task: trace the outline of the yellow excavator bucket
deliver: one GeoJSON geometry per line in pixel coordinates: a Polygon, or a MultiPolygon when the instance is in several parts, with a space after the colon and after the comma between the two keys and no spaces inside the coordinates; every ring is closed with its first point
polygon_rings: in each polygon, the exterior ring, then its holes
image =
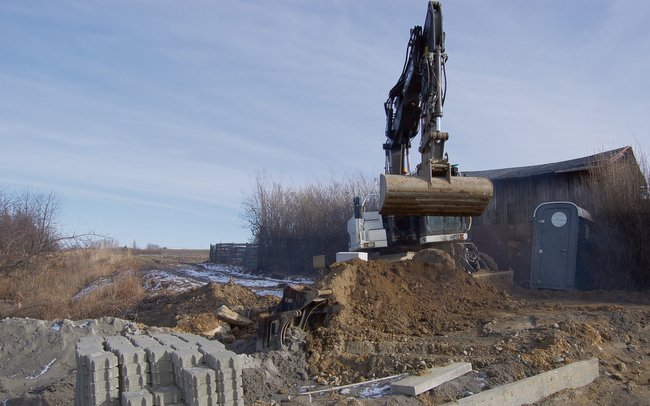
{"type": "Polygon", "coordinates": [[[417,176],[381,174],[380,179],[380,193],[379,212],[383,215],[410,216],[476,216],[481,215],[487,206],[493,194],[492,182],[488,178],[453,176],[449,177],[431,178],[430,182],[417,176]]]}

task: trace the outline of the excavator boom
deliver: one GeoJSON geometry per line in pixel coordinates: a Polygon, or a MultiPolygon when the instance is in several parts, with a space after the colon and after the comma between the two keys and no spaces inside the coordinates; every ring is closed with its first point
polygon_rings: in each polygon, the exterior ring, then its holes
{"type": "Polygon", "coordinates": [[[380,205],[379,212],[383,215],[408,216],[479,216],[486,208],[492,196],[492,184],[487,178],[462,177],[449,163],[444,147],[449,135],[441,130],[441,121],[446,90],[445,63],[447,59],[444,42],[445,34],[442,28],[442,15],[440,3],[436,1],[429,1],[424,28],[416,25],[412,30],[407,49],[407,57],[402,74],[396,84],[390,91],[385,106],[387,119],[386,132],[387,141],[384,145],[386,156],[385,174],[380,178],[380,205]],[[412,139],[419,133],[421,138],[419,148],[421,161],[413,173],[409,166],[409,151],[412,139]]]}

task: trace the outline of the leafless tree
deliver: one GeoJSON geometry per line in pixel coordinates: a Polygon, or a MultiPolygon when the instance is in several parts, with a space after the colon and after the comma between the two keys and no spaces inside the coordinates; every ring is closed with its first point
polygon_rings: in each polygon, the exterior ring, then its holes
{"type": "Polygon", "coordinates": [[[0,273],[20,267],[30,262],[32,258],[40,254],[56,250],[60,247],[61,237],[57,232],[56,221],[59,214],[60,202],[54,193],[14,192],[0,189],[0,273]]]}

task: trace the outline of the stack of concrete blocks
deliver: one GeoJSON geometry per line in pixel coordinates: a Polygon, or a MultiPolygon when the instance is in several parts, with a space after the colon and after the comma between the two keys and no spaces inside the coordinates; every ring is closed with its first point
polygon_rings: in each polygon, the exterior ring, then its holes
{"type": "Polygon", "coordinates": [[[98,405],[113,406],[120,406],[119,393],[119,380],[118,359],[113,353],[104,351],[102,338],[95,336],[81,337],[81,339],[76,346],[76,360],[77,364],[76,385],[76,390],[74,402],[74,406],[94,406],[98,405]]]}
{"type": "Polygon", "coordinates": [[[225,349],[223,344],[196,335],[180,333],[181,334],[135,335],[128,338],[121,336],[84,338],[77,346],[78,375],[75,405],[110,405],[136,406],[213,406],[236,406],[244,404],[242,384],[241,366],[236,354],[225,349]],[[101,373],[92,372],[105,367],[101,373]],[[90,394],[93,402],[87,402],[90,394]]]}

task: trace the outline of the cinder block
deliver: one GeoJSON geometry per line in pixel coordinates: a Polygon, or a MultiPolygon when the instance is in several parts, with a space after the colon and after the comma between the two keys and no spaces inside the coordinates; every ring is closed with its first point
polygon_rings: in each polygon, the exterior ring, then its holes
{"type": "Polygon", "coordinates": [[[164,346],[159,343],[149,344],[143,347],[148,357],[148,361],[152,363],[157,363],[163,361],[171,361],[171,357],[172,349],[164,346]]]}
{"type": "Polygon", "coordinates": [[[173,372],[167,372],[165,373],[154,373],[150,374],[150,384],[155,387],[160,386],[164,386],[169,385],[174,383],[174,376],[173,372]]]}
{"type": "Polygon", "coordinates": [[[132,345],[131,343],[126,337],[122,336],[107,336],[105,337],[104,338],[104,344],[107,350],[112,351],[113,351],[113,347],[120,346],[128,345],[132,345]]]}
{"type": "Polygon", "coordinates": [[[212,369],[204,367],[196,367],[188,368],[183,370],[183,376],[185,380],[190,380],[193,386],[198,386],[202,384],[209,384],[216,383],[216,372],[212,369]]]}
{"type": "Polygon", "coordinates": [[[87,390],[88,393],[95,393],[106,392],[119,389],[119,377],[115,377],[108,380],[97,381],[93,381],[85,382],[84,386],[87,390]]]}
{"type": "Polygon", "coordinates": [[[182,402],[182,393],[181,389],[176,386],[170,385],[168,386],[163,386],[150,389],[154,397],[154,402],[156,406],[162,406],[182,402]]]}
{"type": "Polygon", "coordinates": [[[140,390],[136,391],[129,391],[123,392],[121,398],[122,406],[154,406],[154,402],[153,395],[149,391],[145,390],[140,390]]]}
{"type": "Polygon", "coordinates": [[[166,360],[155,363],[150,363],[150,372],[158,374],[159,373],[170,373],[174,371],[174,366],[171,361],[172,360],[166,360]]]}
{"type": "Polygon", "coordinates": [[[129,346],[114,347],[113,353],[117,355],[118,363],[121,365],[136,364],[140,364],[144,365],[147,361],[147,354],[143,349],[129,344],[129,346]]]}
{"type": "Polygon", "coordinates": [[[100,347],[103,351],[103,348],[104,338],[99,336],[91,335],[88,336],[80,337],[76,345],[79,346],[87,346],[100,347]]]}
{"type": "Polygon", "coordinates": [[[202,397],[191,398],[188,400],[186,400],[187,405],[190,406],[218,406],[218,399],[215,397],[209,396],[206,396],[202,397]]]}
{"type": "Polygon", "coordinates": [[[85,399],[88,404],[103,404],[112,402],[119,401],[119,393],[118,389],[113,391],[101,392],[96,394],[92,393],[88,394],[85,399]]]}
{"type": "Polygon", "coordinates": [[[135,376],[120,376],[120,390],[124,392],[134,391],[138,391],[142,389],[147,384],[145,376],[137,375],[135,376]]]}
{"type": "Polygon", "coordinates": [[[92,381],[95,382],[106,381],[110,380],[119,376],[119,373],[117,368],[94,371],[91,370],[84,373],[84,378],[88,382],[92,381]]]}
{"type": "Polygon", "coordinates": [[[130,341],[136,346],[140,347],[144,347],[150,345],[155,345],[159,344],[158,342],[151,337],[146,335],[137,335],[130,337],[130,341]]]}
{"type": "Polygon", "coordinates": [[[239,368],[239,360],[235,354],[229,351],[228,352],[214,353],[208,353],[204,354],[204,363],[213,369],[217,370],[221,370],[225,368],[239,368]]]}
{"type": "Polygon", "coordinates": [[[228,351],[222,343],[216,342],[212,342],[212,343],[199,346],[198,351],[205,355],[206,354],[218,354],[224,352],[228,352],[228,351]]]}
{"type": "Polygon", "coordinates": [[[168,346],[176,350],[183,349],[191,348],[195,348],[197,345],[190,343],[170,334],[160,334],[158,335],[154,335],[153,338],[163,345],[168,346]]]}
{"type": "Polygon", "coordinates": [[[171,354],[171,358],[174,368],[188,368],[196,366],[203,362],[203,354],[198,351],[194,349],[185,349],[183,350],[176,350],[171,354]]]}
{"type": "Polygon", "coordinates": [[[147,375],[150,371],[149,363],[143,363],[141,364],[125,364],[119,366],[119,372],[121,376],[147,375]]]}
{"type": "Polygon", "coordinates": [[[118,358],[113,354],[108,352],[104,352],[104,353],[88,355],[86,358],[86,364],[89,371],[96,371],[109,369],[117,367],[118,358]]]}

